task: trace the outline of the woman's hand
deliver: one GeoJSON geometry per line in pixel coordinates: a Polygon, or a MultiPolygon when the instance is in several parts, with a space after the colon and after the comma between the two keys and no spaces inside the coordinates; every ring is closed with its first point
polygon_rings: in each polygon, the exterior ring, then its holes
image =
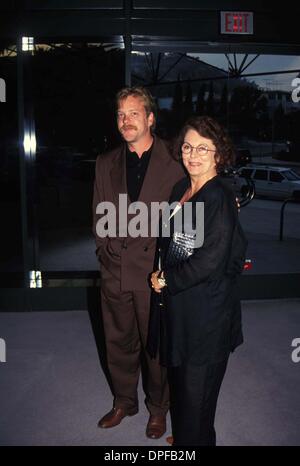
{"type": "Polygon", "coordinates": [[[159,283],[157,279],[160,272],[159,270],[157,271],[152,273],[151,276],[151,283],[152,287],[156,293],[161,293],[161,289],[164,287],[160,284],[159,283]]]}

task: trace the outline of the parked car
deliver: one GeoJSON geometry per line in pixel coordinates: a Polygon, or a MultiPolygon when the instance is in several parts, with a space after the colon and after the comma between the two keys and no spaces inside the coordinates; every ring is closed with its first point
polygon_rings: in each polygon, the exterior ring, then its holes
{"type": "Polygon", "coordinates": [[[271,198],[280,199],[284,199],[292,197],[296,197],[299,198],[300,192],[300,176],[290,168],[279,166],[281,167],[251,164],[237,169],[238,177],[235,182],[238,183],[240,190],[245,183],[245,178],[252,179],[255,185],[255,189],[256,195],[271,198]]]}

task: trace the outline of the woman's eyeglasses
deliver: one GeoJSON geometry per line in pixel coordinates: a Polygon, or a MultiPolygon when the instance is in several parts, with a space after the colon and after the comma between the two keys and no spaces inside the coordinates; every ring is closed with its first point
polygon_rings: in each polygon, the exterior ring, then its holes
{"type": "Polygon", "coordinates": [[[181,149],[183,155],[190,155],[195,148],[197,155],[203,157],[207,156],[209,152],[215,152],[216,150],[209,149],[206,145],[202,144],[199,145],[195,147],[186,142],[185,141],[182,145],[181,149]]]}

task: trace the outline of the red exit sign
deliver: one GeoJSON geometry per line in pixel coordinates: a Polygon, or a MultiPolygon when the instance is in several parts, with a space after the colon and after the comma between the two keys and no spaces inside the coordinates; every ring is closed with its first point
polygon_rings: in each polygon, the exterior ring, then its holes
{"type": "Polygon", "coordinates": [[[221,34],[253,34],[253,12],[241,12],[225,11],[221,11],[221,34]]]}

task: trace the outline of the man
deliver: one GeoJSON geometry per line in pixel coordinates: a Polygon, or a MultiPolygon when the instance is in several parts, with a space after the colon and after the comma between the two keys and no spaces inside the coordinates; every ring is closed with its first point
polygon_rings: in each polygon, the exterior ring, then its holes
{"type": "Polygon", "coordinates": [[[158,360],[151,359],[145,350],[150,310],[150,296],[151,292],[148,281],[149,274],[153,270],[156,238],[150,236],[146,237],[116,236],[99,237],[97,233],[97,223],[100,217],[96,212],[97,205],[105,200],[115,205],[117,214],[117,234],[121,229],[118,220],[119,194],[128,194],[130,204],[137,201],[143,202],[150,209],[151,202],[168,201],[172,188],[176,182],[184,176],[183,167],[172,158],[164,142],[153,134],[155,123],[155,103],[150,93],[145,88],[124,88],[117,95],[117,125],[124,142],[120,147],[98,157],[96,165],[93,206],[94,224],[94,232],[96,239],[96,250],[101,266],[101,301],[107,352],[107,361],[112,381],[114,396],[114,408],[99,421],[98,426],[104,428],[110,428],[119,424],[125,416],[137,414],[138,410],[138,402],[137,389],[142,356],[145,359],[147,373],[145,382],[146,404],[150,414],[145,434],[150,438],[158,440],[166,431],[166,416],[169,406],[168,388],[166,370],[160,365],[158,360]]]}

